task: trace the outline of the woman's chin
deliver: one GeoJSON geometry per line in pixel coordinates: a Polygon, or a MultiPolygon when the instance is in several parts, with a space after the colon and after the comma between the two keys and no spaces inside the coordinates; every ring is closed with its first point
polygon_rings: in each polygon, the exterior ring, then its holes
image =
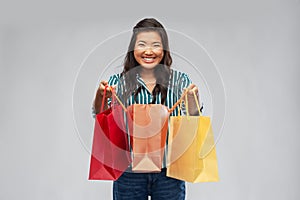
{"type": "Polygon", "coordinates": [[[142,63],[141,66],[142,69],[147,70],[153,70],[157,65],[157,63],[142,63]]]}

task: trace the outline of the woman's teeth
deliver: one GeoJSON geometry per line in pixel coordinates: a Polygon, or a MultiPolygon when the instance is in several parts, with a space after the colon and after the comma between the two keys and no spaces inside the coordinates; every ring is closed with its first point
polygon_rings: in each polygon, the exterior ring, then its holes
{"type": "Polygon", "coordinates": [[[142,58],[146,61],[150,61],[154,60],[154,58],[142,58]]]}

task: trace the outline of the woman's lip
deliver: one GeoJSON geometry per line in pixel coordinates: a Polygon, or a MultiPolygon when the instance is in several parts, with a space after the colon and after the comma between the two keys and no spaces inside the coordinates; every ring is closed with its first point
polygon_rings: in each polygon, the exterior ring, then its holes
{"type": "Polygon", "coordinates": [[[142,57],[143,61],[146,63],[153,63],[155,61],[155,57],[142,57]]]}

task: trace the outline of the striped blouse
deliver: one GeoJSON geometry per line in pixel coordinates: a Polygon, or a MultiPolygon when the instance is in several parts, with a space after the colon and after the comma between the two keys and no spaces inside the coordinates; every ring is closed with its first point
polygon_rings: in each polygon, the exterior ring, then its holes
{"type": "MultiPolygon", "coordinates": [[[[183,92],[184,88],[187,88],[192,82],[186,73],[181,72],[177,70],[171,69],[171,72],[169,82],[166,99],[164,105],[170,109],[180,98],[183,92]]],[[[127,99],[126,105],[129,106],[135,103],[138,104],[149,104],[153,101],[153,96],[151,92],[147,88],[145,83],[141,77],[137,73],[137,82],[142,86],[140,91],[137,95],[137,102],[134,98],[134,95],[127,99]]],[[[120,74],[115,74],[110,77],[107,84],[111,86],[116,85],[116,90],[117,96],[121,97],[123,95],[118,91],[125,91],[121,87],[122,77],[120,77],[120,74]]],[[[179,109],[177,106],[169,116],[177,116],[179,109]]],[[[161,104],[161,94],[156,95],[156,104],[161,104]]],[[[166,152],[162,164],[162,168],[166,168],[166,152]]],[[[183,103],[182,110],[183,114],[185,114],[185,108],[183,103]]],[[[93,116],[95,116],[95,110],[93,107],[93,116]]],[[[112,100],[108,99],[108,104],[110,104],[112,100]]],[[[165,148],[165,153],[167,149],[165,148]]],[[[123,99],[120,100],[124,101],[123,99]]],[[[202,112],[202,106],[201,109],[202,112]]]]}

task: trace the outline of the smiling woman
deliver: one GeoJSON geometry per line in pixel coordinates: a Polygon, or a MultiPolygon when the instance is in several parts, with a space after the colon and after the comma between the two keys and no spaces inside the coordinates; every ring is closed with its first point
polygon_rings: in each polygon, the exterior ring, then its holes
{"type": "Polygon", "coordinates": [[[135,100],[136,99],[140,91],[135,89],[138,84],[136,76],[137,72],[141,78],[145,82],[148,89],[153,95],[153,99],[151,103],[155,103],[157,94],[161,94],[161,100],[163,104],[167,97],[168,86],[169,82],[170,70],[172,62],[172,58],[170,54],[168,36],[162,24],[155,19],[151,18],[152,19],[145,19],[138,22],[133,29],[133,32],[125,59],[124,64],[124,69],[122,73],[124,77],[126,84],[125,98],[129,98],[133,92],[135,100]],[[150,85],[146,83],[153,83],[150,85]]]}
{"type": "MultiPolygon", "coordinates": [[[[137,23],[133,30],[132,36],[124,62],[123,73],[112,75],[108,81],[101,81],[100,85],[97,91],[94,103],[94,114],[98,113],[102,104],[105,103],[104,107],[107,108],[111,102],[111,92],[108,86],[116,86],[117,95],[126,106],[134,104],[161,104],[170,109],[185,94],[184,90],[188,88],[188,94],[193,97],[188,99],[187,105],[191,114],[198,114],[194,93],[198,95],[198,89],[191,81],[186,73],[171,69],[172,59],[170,53],[167,33],[162,25],[156,19],[150,18],[146,18],[137,23]]],[[[113,183],[113,196],[115,200],[129,199],[132,200],[146,200],[150,195],[152,199],[185,200],[185,181],[175,179],[166,176],[166,169],[167,165],[166,156],[166,151],[163,146],[162,153],[163,158],[158,167],[160,172],[147,171],[144,173],[138,173],[133,170],[133,164],[129,166],[127,170],[113,183]]],[[[176,107],[170,115],[177,116],[181,111],[176,107]]],[[[134,150],[131,155],[134,161],[134,150]]],[[[168,142],[164,139],[162,143],[165,144],[168,142]]],[[[134,148],[130,145],[131,152],[134,148]]]]}

